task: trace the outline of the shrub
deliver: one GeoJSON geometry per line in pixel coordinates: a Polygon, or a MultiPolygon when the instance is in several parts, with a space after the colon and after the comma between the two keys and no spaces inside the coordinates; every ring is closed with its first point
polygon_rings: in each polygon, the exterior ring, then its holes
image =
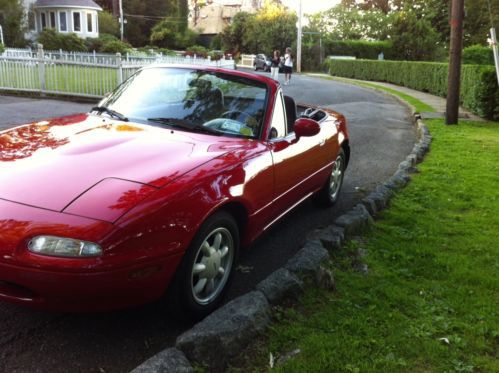
{"type": "Polygon", "coordinates": [[[0,45],[0,54],[4,52],[5,50],[5,48],[3,44],[1,42],[0,45]]]}
{"type": "Polygon", "coordinates": [[[45,29],[38,35],[37,41],[42,44],[45,50],[57,50],[61,49],[65,51],[87,51],[87,47],[85,41],[73,33],[67,34],[62,34],[58,33],[53,29],[45,29]]]}
{"type": "Polygon", "coordinates": [[[208,55],[208,51],[205,47],[197,45],[194,45],[186,50],[184,54],[186,56],[192,56],[196,55],[198,57],[202,58],[206,58],[208,55]]]}
{"type": "Polygon", "coordinates": [[[113,35],[103,33],[105,34],[100,34],[98,38],[90,38],[86,39],[86,43],[88,51],[94,51],[101,52],[104,45],[112,41],[116,41],[119,39],[113,35]]]}
{"type": "Polygon", "coordinates": [[[100,11],[98,17],[99,31],[100,35],[105,34],[109,34],[118,37],[120,34],[120,26],[117,19],[110,13],[106,11],[100,11]]]}
{"type": "MultiPolygon", "coordinates": [[[[332,75],[363,80],[383,81],[430,93],[442,97],[447,97],[448,64],[444,63],[399,61],[340,60],[328,60],[325,64],[332,75]]],[[[499,119],[499,90],[494,68],[486,66],[472,65],[463,65],[462,70],[460,99],[462,106],[483,117],[493,119],[499,119]]]]}
{"type": "Polygon", "coordinates": [[[473,45],[468,47],[463,50],[462,59],[463,64],[489,65],[494,65],[493,49],[479,45],[473,45]]]}
{"type": "Polygon", "coordinates": [[[133,48],[130,44],[123,42],[119,40],[110,40],[103,45],[100,51],[104,53],[119,53],[123,54],[133,48]]]}

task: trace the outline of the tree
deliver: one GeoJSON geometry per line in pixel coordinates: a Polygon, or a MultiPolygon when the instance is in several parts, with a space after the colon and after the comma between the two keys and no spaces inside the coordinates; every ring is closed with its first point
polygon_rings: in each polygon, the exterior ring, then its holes
{"type": "Polygon", "coordinates": [[[439,36],[428,20],[422,19],[418,19],[417,15],[413,12],[407,11],[396,12],[396,17],[391,31],[392,35],[393,48],[400,58],[407,60],[432,60],[437,52],[439,36]]]}
{"type": "Polygon", "coordinates": [[[99,34],[106,34],[113,35],[119,38],[120,34],[120,27],[118,22],[116,18],[112,14],[107,11],[102,11],[98,13],[99,34]]]}
{"type": "Polygon", "coordinates": [[[309,17],[310,24],[309,28],[314,31],[318,31],[334,40],[343,39],[353,40],[356,39],[370,39],[383,40],[387,39],[391,25],[393,21],[393,13],[386,14],[379,10],[364,11],[355,6],[340,4],[328,10],[314,14],[309,17]]]}
{"type": "Polygon", "coordinates": [[[25,14],[22,0],[0,0],[0,23],[3,29],[5,45],[13,47],[24,47],[27,43],[24,37],[25,29],[25,14]]]}
{"type": "Polygon", "coordinates": [[[257,13],[253,14],[245,12],[240,12],[235,15],[231,24],[225,28],[221,35],[223,48],[237,53],[257,53],[261,52],[270,53],[276,49],[281,50],[294,44],[296,37],[296,27],[297,17],[294,12],[289,12],[282,4],[267,1],[264,5],[257,13]]]}
{"type": "Polygon", "coordinates": [[[295,43],[296,37],[296,24],[298,19],[296,14],[290,11],[280,4],[268,1],[264,5],[255,15],[255,22],[253,31],[256,37],[254,39],[258,41],[258,44],[254,46],[257,50],[264,51],[270,54],[274,50],[283,50],[287,47],[291,47],[295,43]]]}
{"type": "Polygon", "coordinates": [[[123,0],[123,5],[125,16],[127,22],[125,26],[125,37],[133,46],[142,46],[148,43],[151,35],[152,29],[158,22],[162,22],[161,16],[173,23],[179,24],[181,29],[187,27],[187,0],[123,0]]]}
{"type": "Polygon", "coordinates": [[[474,0],[465,2],[465,11],[463,43],[466,47],[475,44],[480,44],[485,45],[488,37],[491,26],[491,15],[492,17],[492,21],[495,27],[499,27],[499,0],[490,0],[491,10],[490,14],[489,12],[487,0],[474,0]]]}
{"type": "Polygon", "coordinates": [[[168,17],[155,24],[151,31],[150,42],[158,47],[174,49],[184,49],[195,44],[198,38],[198,33],[192,30],[188,29],[188,24],[187,19],[188,9],[186,0],[178,0],[172,10],[173,17],[168,17]]]}
{"type": "Polygon", "coordinates": [[[248,26],[254,17],[254,15],[247,12],[238,12],[233,18],[232,23],[225,28],[221,34],[222,45],[225,50],[229,50],[238,53],[244,53],[249,51],[244,42],[244,37],[248,30],[248,26]]]}

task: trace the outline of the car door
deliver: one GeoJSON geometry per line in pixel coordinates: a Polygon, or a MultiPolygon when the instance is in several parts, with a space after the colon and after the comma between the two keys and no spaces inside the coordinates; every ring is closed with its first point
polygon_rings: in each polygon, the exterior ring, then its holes
{"type": "Polygon", "coordinates": [[[318,134],[310,137],[302,137],[297,140],[294,132],[287,133],[287,121],[282,90],[278,90],[271,124],[273,133],[269,141],[274,167],[274,205],[277,217],[305,199],[322,186],[326,180],[334,155],[333,142],[325,138],[331,135],[330,131],[326,131],[322,128],[318,134]]]}

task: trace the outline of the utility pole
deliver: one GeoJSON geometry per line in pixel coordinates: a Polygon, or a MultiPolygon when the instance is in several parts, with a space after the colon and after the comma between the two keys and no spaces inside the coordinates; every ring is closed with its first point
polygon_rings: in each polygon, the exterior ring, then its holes
{"type": "Polygon", "coordinates": [[[497,43],[496,31],[494,27],[490,28],[490,33],[491,37],[490,42],[492,46],[493,49],[496,72],[498,83],[499,85],[499,57],[497,43]]]}
{"type": "Polygon", "coordinates": [[[122,0],[119,0],[119,8],[120,26],[120,31],[121,41],[125,40],[124,39],[124,24],[123,7],[122,0]]]}
{"type": "Polygon", "coordinates": [[[458,123],[460,88],[461,65],[462,47],[463,28],[464,8],[464,0],[452,0],[452,9],[450,23],[451,30],[450,51],[450,57],[448,71],[448,81],[447,100],[445,118],[445,123],[448,125],[458,123]]]}
{"type": "Polygon", "coordinates": [[[302,0],[299,0],[299,8],[298,23],[297,44],[297,65],[296,70],[299,74],[301,71],[301,66],[302,42],[302,0]]]}

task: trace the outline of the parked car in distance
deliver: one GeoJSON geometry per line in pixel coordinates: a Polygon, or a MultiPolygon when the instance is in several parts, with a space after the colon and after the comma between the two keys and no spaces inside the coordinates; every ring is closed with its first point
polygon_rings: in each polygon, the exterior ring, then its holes
{"type": "Polygon", "coordinates": [[[268,72],[270,71],[271,63],[271,59],[264,54],[257,54],[254,61],[254,71],[261,70],[268,72]]]}
{"type": "Polygon", "coordinates": [[[313,195],[325,205],[333,205],[338,199],[350,153],[346,121],[342,115],[329,110],[296,105],[292,98],[284,95],[279,83],[267,77],[233,70],[195,66],[152,66],[139,70],[89,112],[20,126],[0,132],[0,300],[28,306],[61,311],[94,311],[127,307],[161,299],[179,313],[195,319],[202,318],[219,306],[233,277],[240,247],[247,247],[260,235],[301,202],[313,195]]]}

